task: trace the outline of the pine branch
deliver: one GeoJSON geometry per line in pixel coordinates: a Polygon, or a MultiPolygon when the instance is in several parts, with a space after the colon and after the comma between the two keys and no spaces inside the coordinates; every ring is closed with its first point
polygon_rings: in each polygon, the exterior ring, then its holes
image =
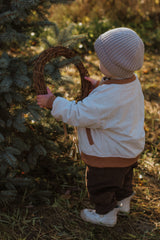
{"type": "Polygon", "coordinates": [[[7,69],[9,65],[10,61],[10,59],[7,54],[3,53],[1,58],[0,59],[0,69],[7,69]]]}
{"type": "Polygon", "coordinates": [[[6,151],[10,153],[11,154],[16,155],[20,155],[21,153],[22,152],[18,149],[12,146],[8,146],[10,147],[6,147],[5,150],[6,151]]]}
{"type": "Polygon", "coordinates": [[[16,1],[18,0],[12,0],[11,4],[11,8],[14,10],[15,9],[21,10],[25,10],[25,9],[27,10],[32,9],[41,3],[41,0],[22,0],[16,1]]]}
{"type": "Polygon", "coordinates": [[[0,127],[5,128],[6,124],[4,123],[6,122],[1,119],[0,120],[0,127]]]}
{"type": "Polygon", "coordinates": [[[13,147],[17,148],[20,152],[27,151],[29,151],[31,146],[30,145],[25,143],[24,139],[23,139],[19,137],[16,136],[12,137],[12,138],[11,142],[13,147]]]}
{"type": "Polygon", "coordinates": [[[13,127],[20,132],[23,133],[27,131],[27,127],[25,125],[25,119],[23,115],[23,110],[20,110],[17,114],[15,118],[13,123],[13,127]]]}
{"type": "Polygon", "coordinates": [[[51,45],[48,40],[44,38],[41,39],[41,40],[48,48],[52,47],[52,43],[51,45]]]}
{"type": "Polygon", "coordinates": [[[3,135],[2,134],[1,132],[0,135],[0,143],[4,141],[5,139],[3,135]]]}
{"type": "Polygon", "coordinates": [[[7,11],[4,13],[0,14],[0,24],[9,23],[10,23],[15,19],[18,17],[18,12],[16,11],[7,11]]]}
{"type": "Polygon", "coordinates": [[[8,45],[15,42],[16,43],[21,42],[25,42],[29,37],[24,34],[18,32],[10,27],[7,28],[5,33],[1,33],[0,36],[0,43],[4,44],[4,43],[6,44],[7,42],[8,45]]]}
{"type": "MultiPolygon", "coordinates": [[[[4,94],[4,98],[7,104],[8,103],[10,105],[12,103],[13,99],[11,94],[10,93],[9,91],[8,93],[6,93],[4,94]]],[[[8,125],[7,124],[7,126],[8,126],[8,125]]]]}
{"type": "Polygon", "coordinates": [[[18,162],[16,157],[8,151],[7,150],[4,154],[5,161],[12,167],[15,168],[17,166],[18,162]]]}
{"type": "Polygon", "coordinates": [[[52,27],[55,34],[56,38],[58,38],[59,32],[60,32],[58,27],[56,23],[53,23],[52,26],[54,27],[52,27]]]}
{"type": "Polygon", "coordinates": [[[0,83],[0,93],[4,93],[9,92],[11,85],[12,87],[13,79],[9,76],[8,76],[4,77],[4,78],[0,83]]]}

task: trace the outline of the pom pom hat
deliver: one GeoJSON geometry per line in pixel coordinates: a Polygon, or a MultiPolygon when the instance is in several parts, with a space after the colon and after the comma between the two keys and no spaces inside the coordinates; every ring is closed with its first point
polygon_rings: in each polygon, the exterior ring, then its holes
{"type": "Polygon", "coordinates": [[[142,67],[144,59],[144,45],[142,40],[141,39],[137,34],[137,33],[130,29],[121,27],[122,28],[116,28],[108,31],[100,35],[96,41],[95,40],[95,45],[94,45],[96,53],[99,59],[102,64],[111,74],[112,75],[121,78],[129,78],[133,76],[134,71],[138,70],[142,67]]]}

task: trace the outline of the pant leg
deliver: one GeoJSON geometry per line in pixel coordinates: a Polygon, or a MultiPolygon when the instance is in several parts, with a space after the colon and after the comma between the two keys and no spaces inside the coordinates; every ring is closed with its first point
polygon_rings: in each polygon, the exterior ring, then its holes
{"type": "Polygon", "coordinates": [[[126,173],[125,173],[123,185],[118,189],[116,193],[116,197],[117,201],[119,201],[123,200],[123,199],[128,197],[132,195],[133,193],[133,183],[132,185],[133,177],[133,169],[137,167],[137,163],[136,163],[131,166],[127,168],[126,169],[126,173]]]}
{"type": "Polygon", "coordinates": [[[125,195],[130,196],[132,193],[131,182],[133,170],[133,167],[121,168],[98,168],[87,166],[86,171],[86,184],[90,200],[95,206],[96,212],[99,214],[104,214],[110,211],[116,207],[117,205],[117,201],[121,200],[127,196],[125,195]],[[125,191],[125,194],[122,192],[125,191]]]}
{"type": "Polygon", "coordinates": [[[116,207],[117,203],[115,195],[115,192],[111,189],[109,177],[106,173],[105,168],[97,168],[88,166],[86,169],[86,184],[90,201],[95,205],[96,212],[99,214],[104,214],[110,211],[116,207]],[[107,180],[108,178],[108,182],[107,180]]]}

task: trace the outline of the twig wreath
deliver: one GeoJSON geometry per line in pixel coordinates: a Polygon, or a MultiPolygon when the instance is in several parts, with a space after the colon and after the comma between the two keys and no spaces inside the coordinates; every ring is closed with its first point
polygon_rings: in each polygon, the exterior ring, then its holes
{"type": "MultiPolygon", "coordinates": [[[[68,59],[75,57],[77,54],[75,51],[65,47],[61,46],[55,46],[57,47],[52,47],[48,49],[43,51],[35,62],[34,66],[33,77],[34,87],[37,95],[42,94],[47,94],[47,89],[44,76],[44,68],[46,64],[54,58],[62,56],[68,59]]],[[[81,80],[81,95],[79,99],[80,100],[81,100],[88,96],[89,93],[91,88],[91,83],[83,78],[86,76],[89,76],[88,72],[81,61],[76,61],[74,64],[78,70],[80,74],[81,80]]]]}

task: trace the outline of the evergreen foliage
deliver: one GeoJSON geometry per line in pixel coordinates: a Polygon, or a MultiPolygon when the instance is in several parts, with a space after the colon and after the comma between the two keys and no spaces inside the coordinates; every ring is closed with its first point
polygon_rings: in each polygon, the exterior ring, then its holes
{"type": "MultiPolygon", "coordinates": [[[[35,34],[34,39],[35,44],[39,44],[39,37],[47,25],[47,29],[52,28],[53,35],[53,39],[56,38],[55,44],[59,43],[66,46],[71,47],[83,37],[71,36],[73,27],[72,25],[62,31],[59,30],[57,25],[48,21],[46,17],[47,10],[54,1],[34,0],[0,0],[0,43],[1,47],[0,54],[0,203],[5,203],[16,198],[20,188],[24,192],[26,187],[34,188],[36,182],[32,173],[40,160],[45,162],[48,152],[52,149],[55,155],[60,152],[60,148],[57,137],[63,134],[63,130],[61,124],[56,122],[54,119],[50,120],[50,125],[45,122],[40,121],[41,115],[48,117],[48,113],[41,111],[34,101],[34,93],[32,89],[32,69],[34,58],[29,50],[32,45],[32,32],[35,34]],[[54,131],[54,136],[50,133],[54,131]]],[[[54,60],[46,65],[45,73],[50,75],[50,81],[57,80],[62,84],[61,72],[58,69],[70,63],[70,61],[60,58],[54,60]]],[[[42,199],[46,201],[49,192],[45,189],[42,191],[37,189],[37,194],[32,194],[36,197],[41,195],[42,199]]],[[[46,40],[47,46],[53,43],[46,40]]],[[[64,1],[57,1],[60,3],[64,1]]],[[[71,1],[65,1],[66,3],[71,1]]],[[[46,36],[42,34],[44,38],[46,36]]]]}

